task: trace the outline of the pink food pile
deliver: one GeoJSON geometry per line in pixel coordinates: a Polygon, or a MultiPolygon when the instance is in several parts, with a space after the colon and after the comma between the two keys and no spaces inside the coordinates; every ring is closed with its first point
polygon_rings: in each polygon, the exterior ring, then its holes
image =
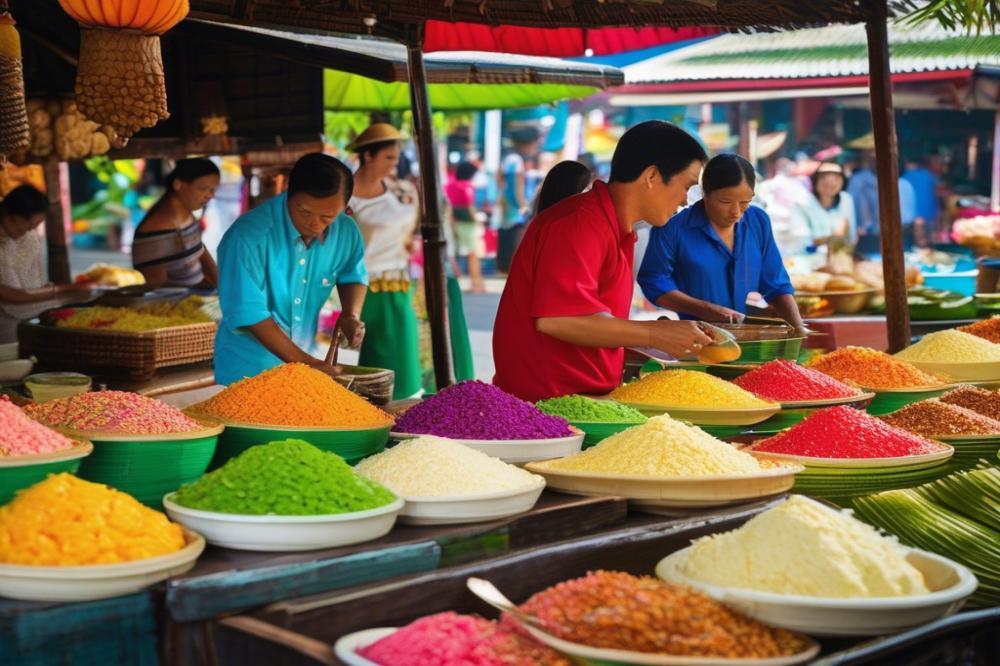
{"type": "Polygon", "coordinates": [[[74,442],[63,435],[29,418],[5,395],[0,395],[0,457],[9,456],[29,456],[65,450],[74,446],[74,442]]]}
{"type": "Polygon", "coordinates": [[[133,393],[118,391],[101,391],[81,394],[26,407],[25,412],[33,418],[51,427],[60,427],[76,430],[109,433],[143,435],[191,432],[204,428],[201,424],[185,415],[179,410],[160,401],[133,393]]]}
{"type": "Polygon", "coordinates": [[[570,666],[570,662],[555,652],[518,631],[477,616],[444,612],[419,619],[371,645],[357,650],[359,655],[382,666],[521,666],[570,666]]]}

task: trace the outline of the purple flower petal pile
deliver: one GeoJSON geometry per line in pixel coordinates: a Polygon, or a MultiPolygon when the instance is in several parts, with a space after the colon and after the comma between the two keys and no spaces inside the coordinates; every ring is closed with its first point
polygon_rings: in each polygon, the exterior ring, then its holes
{"type": "Polygon", "coordinates": [[[456,439],[479,440],[530,440],[566,437],[573,435],[566,420],[559,417],[544,414],[533,405],[517,398],[492,385],[477,381],[466,381],[447,388],[410,409],[397,419],[395,431],[411,434],[427,434],[456,439]]]}

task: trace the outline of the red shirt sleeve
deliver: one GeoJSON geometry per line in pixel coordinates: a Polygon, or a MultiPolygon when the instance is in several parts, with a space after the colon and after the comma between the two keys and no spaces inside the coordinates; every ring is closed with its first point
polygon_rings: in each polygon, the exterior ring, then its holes
{"type": "Polygon", "coordinates": [[[587,316],[603,312],[610,312],[610,308],[600,298],[601,276],[614,243],[606,221],[579,215],[570,215],[547,221],[537,249],[535,261],[535,276],[532,287],[530,316],[534,318],[547,317],[587,316]]]}

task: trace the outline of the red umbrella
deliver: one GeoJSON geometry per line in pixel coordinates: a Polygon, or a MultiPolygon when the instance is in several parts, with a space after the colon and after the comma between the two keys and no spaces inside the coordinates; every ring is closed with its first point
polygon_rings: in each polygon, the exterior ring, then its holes
{"type": "Polygon", "coordinates": [[[425,52],[444,51],[485,51],[556,57],[578,57],[586,55],[605,55],[646,48],[668,43],[719,34],[717,29],[697,27],[670,28],[664,27],[583,29],[579,28],[540,28],[508,25],[492,26],[469,23],[429,20],[426,25],[425,52]]]}

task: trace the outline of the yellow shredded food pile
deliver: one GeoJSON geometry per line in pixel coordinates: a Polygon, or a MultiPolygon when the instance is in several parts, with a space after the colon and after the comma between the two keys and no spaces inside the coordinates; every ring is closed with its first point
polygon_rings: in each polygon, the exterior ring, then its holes
{"type": "Polygon", "coordinates": [[[916,343],[896,354],[897,358],[912,362],[969,363],[1000,361],[1000,346],[983,338],[961,331],[950,329],[928,334],[916,343]]]}
{"type": "Polygon", "coordinates": [[[644,424],[625,430],[578,454],[564,458],[546,461],[537,465],[541,469],[580,471],[629,476],[662,477],[680,477],[754,474],[764,469],[755,458],[715,438],[696,427],[687,425],[666,415],[651,418],[644,424]]]}
{"type": "Polygon", "coordinates": [[[94,306],[59,310],[52,314],[57,326],[68,328],[83,328],[118,331],[137,332],[208,322],[212,321],[211,316],[201,309],[206,305],[206,299],[199,296],[190,296],[177,303],[164,303],[132,308],[122,307],[94,306]]]}
{"type": "Polygon", "coordinates": [[[759,408],[773,406],[774,403],[763,400],[751,393],[729,382],[703,372],[683,370],[665,370],[651,373],[634,382],[619,387],[611,393],[611,397],[619,402],[682,407],[709,408],[759,408]]]}
{"type": "Polygon", "coordinates": [[[253,377],[240,380],[210,399],[192,407],[192,411],[229,422],[250,424],[315,427],[325,426],[369,428],[389,425],[394,421],[390,415],[340,385],[325,373],[300,363],[291,363],[278,366],[253,377]]]}
{"type": "Polygon", "coordinates": [[[164,514],[144,506],[130,496],[101,484],[89,482],[67,473],[60,473],[19,492],[14,500],[0,509],[0,562],[36,566],[66,566],[122,563],[170,554],[186,546],[181,526],[170,522],[164,514]]]}

